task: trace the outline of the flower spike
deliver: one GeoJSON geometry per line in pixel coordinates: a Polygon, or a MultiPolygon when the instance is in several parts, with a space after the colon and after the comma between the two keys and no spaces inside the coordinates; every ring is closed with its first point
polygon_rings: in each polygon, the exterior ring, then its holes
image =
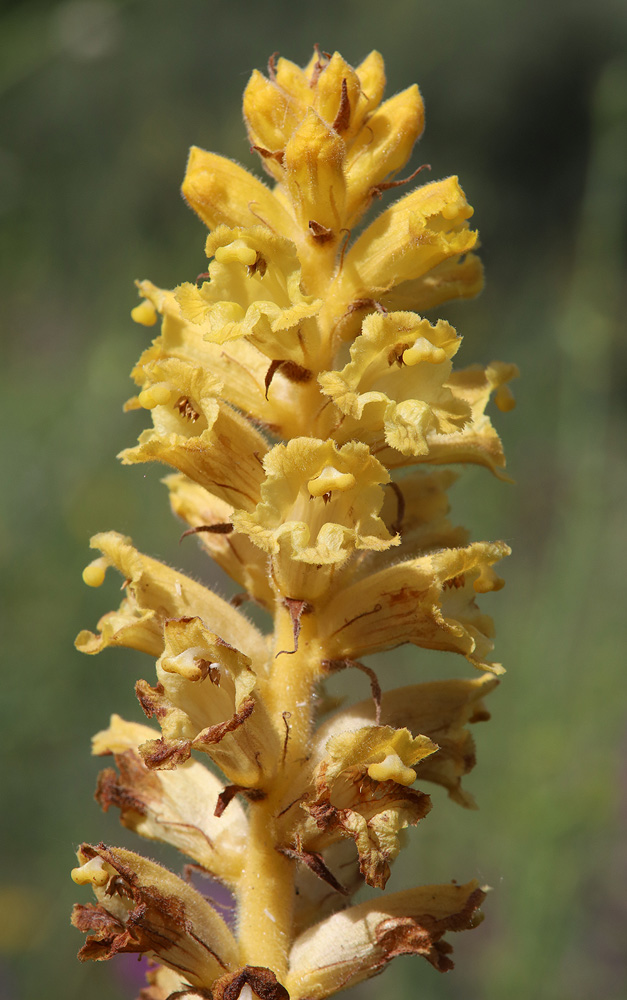
{"type": "Polygon", "coordinates": [[[317,46],[304,69],[275,54],[265,75],[255,70],[244,92],[243,113],[250,143],[270,183],[224,157],[193,147],[181,190],[205,226],[206,269],[168,290],[140,280],[133,320],[155,335],[131,373],[138,390],[125,409],[144,410],[151,424],[120,457],[124,465],[156,461],[168,466],[166,485],[184,551],[194,540],[232,578],[237,591],[229,602],[193,578],[138,552],[129,539],[110,530],[91,539],[97,554],[82,575],[87,586],[100,587],[110,566],[123,577],[123,603],[75,640],[85,654],[120,645],[148,653],[148,671],[134,680],[137,700],[150,725],[116,716],[93,739],[93,754],[110,758],[98,779],[96,798],[103,810],[118,809],[123,826],[148,840],[168,843],[232,894],[238,917],[232,929],[202,892],[160,865],[124,848],[82,844],[72,878],[96,897],[75,907],[72,923],[87,935],[79,959],[105,960],[125,951],[146,955],[150,962],[145,1000],[321,1000],[379,973],[396,955],[422,955],[438,972],[452,968],[450,934],[478,926],[485,890],[472,880],[383,893],[408,829],[424,822],[446,794],[463,808],[477,808],[467,781],[477,757],[471,726],[490,717],[485,703],[504,669],[492,660],[495,627],[481,607],[482,597],[504,585],[494,566],[510,552],[504,542],[471,541],[466,529],[449,520],[448,490],[459,475],[445,466],[479,464],[505,479],[503,446],[486,410],[492,396],[501,413],[512,409],[514,364],[455,367],[462,339],[448,322],[424,313],[449,300],[477,295],[484,280],[472,210],[457,177],[423,180],[406,166],[424,127],[424,106],[416,85],[384,101],[385,71],[381,54],[373,51],[356,67],[317,46]],[[461,654],[476,670],[472,676],[392,687],[386,672],[392,649],[403,644],[461,654]],[[342,708],[325,690],[335,672],[351,667],[358,695],[342,708]],[[384,191],[398,188],[399,196],[354,236],[355,228],[384,191]],[[361,903],[353,897],[367,883],[378,896],[361,903]],[[254,624],[239,606],[256,606],[254,624]]]}

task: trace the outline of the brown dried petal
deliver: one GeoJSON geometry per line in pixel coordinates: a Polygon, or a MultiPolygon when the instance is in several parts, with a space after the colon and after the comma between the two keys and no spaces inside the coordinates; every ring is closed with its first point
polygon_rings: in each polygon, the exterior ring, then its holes
{"type": "Polygon", "coordinates": [[[72,873],[78,883],[92,882],[98,901],[97,906],[80,906],[75,909],[72,922],[82,931],[94,931],[79,954],[80,959],[105,960],[120,952],[145,953],[159,959],[193,986],[208,987],[220,974],[237,966],[238,948],[232,934],[222,919],[204,898],[186,883],[161,866],[127,850],[83,844],[78,853],[81,866],[72,873]],[[104,875],[110,876],[103,885],[104,875]]]}
{"type": "Polygon", "coordinates": [[[446,932],[474,928],[481,919],[477,911],[485,895],[474,880],[466,885],[453,884],[428,886],[397,893],[338,912],[296,938],[290,957],[290,970],[286,983],[292,1000],[319,1000],[358,983],[379,973],[392,958],[401,954],[423,955],[438,971],[445,971],[454,965],[448,955],[452,949],[442,938],[446,932]]]}
{"type": "Polygon", "coordinates": [[[263,967],[246,965],[235,973],[225,975],[213,984],[212,993],[213,1000],[238,1000],[244,987],[249,986],[255,996],[261,1000],[291,1000],[287,991],[278,981],[275,975],[270,969],[263,967]]]}

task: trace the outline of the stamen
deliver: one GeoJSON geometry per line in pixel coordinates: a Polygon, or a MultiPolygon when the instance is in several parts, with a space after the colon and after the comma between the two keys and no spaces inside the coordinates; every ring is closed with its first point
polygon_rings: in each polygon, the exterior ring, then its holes
{"type": "Polygon", "coordinates": [[[516,405],[516,400],[512,391],[509,385],[500,385],[495,394],[494,399],[497,408],[502,412],[508,412],[514,409],[516,405]]]}
{"type": "Polygon", "coordinates": [[[195,408],[188,397],[183,395],[174,403],[175,407],[184,418],[194,423],[199,419],[200,413],[195,408]]]}

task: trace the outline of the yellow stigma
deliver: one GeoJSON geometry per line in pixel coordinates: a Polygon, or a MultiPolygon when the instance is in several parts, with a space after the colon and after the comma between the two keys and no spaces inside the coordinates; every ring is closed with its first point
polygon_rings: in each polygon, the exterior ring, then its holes
{"type": "Polygon", "coordinates": [[[392,780],[399,784],[407,786],[413,784],[416,778],[416,772],[411,768],[406,766],[401,759],[395,752],[386,756],[384,760],[378,763],[371,764],[368,768],[368,774],[373,780],[380,781],[392,780]]]}
{"type": "Polygon", "coordinates": [[[331,466],[326,466],[318,476],[312,479],[306,484],[311,497],[320,497],[333,491],[346,491],[354,486],[356,481],[354,476],[350,473],[342,473],[331,466]]]}
{"type": "Polygon", "coordinates": [[[106,570],[109,564],[107,560],[103,557],[99,557],[93,561],[83,570],[82,577],[85,584],[91,587],[97,588],[101,586],[105,580],[106,570]]]}
{"type": "Polygon", "coordinates": [[[516,405],[516,400],[512,391],[509,385],[503,383],[497,390],[494,397],[495,403],[498,409],[502,412],[508,412],[514,409],[516,405]]]}
{"type": "Polygon", "coordinates": [[[257,258],[257,252],[253,249],[247,246],[245,242],[241,240],[237,240],[227,245],[217,248],[214,255],[216,260],[220,263],[224,263],[235,262],[250,266],[254,264],[257,258]]]}
{"type": "Polygon", "coordinates": [[[105,864],[100,857],[95,857],[79,867],[72,869],[71,874],[71,878],[76,884],[83,885],[90,884],[100,887],[105,886],[109,879],[111,877],[105,868],[105,864]]]}
{"type": "Polygon", "coordinates": [[[153,326],[157,321],[157,313],[153,304],[148,300],[144,300],[131,310],[131,316],[133,320],[139,324],[146,326],[153,326]]]}
{"type": "Polygon", "coordinates": [[[164,405],[168,403],[172,394],[172,390],[169,384],[165,382],[160,382],[152,385],[145,389],[139,394],[138,399],[141,406],[146,409],[152,409],[158,405],[164,405]]]}
{"type": "Polygon", "coordinates": [[[409,366],[413,366],[421,362],[428,362],[434,364],[439,364],[446,360],[446,352],[440,347],[436,347],[429,342],[426,338],[419,337],[411,348],[406,349],[403,353],[402,359],[405,364],[409,366]]]}
{"type": "Polygon", "coordinates": [[[495,571],[491,566],[482,565],[478,578],[474,581],[473,588],[476,593],[486,593],[500,590],[504,585],[504,581],[495,571]]]}

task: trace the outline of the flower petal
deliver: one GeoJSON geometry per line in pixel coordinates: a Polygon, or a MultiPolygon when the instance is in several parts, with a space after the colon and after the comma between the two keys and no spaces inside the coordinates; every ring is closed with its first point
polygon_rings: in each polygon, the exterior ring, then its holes
{"type": "Polygon", "coordinates": [[[370,454],[366,445],[352,441],[339,448],[332,440],[324,441],[313,438],[297,438],[274,447],[264,459],[266,479],[261,489],[261,501],[252,513],[236,512],[232,519],[236,530],[246,533],[254,543],[273,556],[274,576],[278,588],[289,597],[299,597],[306,585],[309,598],[324,591],[334,567],[342,564],[355,549],[385,550],[398,542],[388,531],[378,516],[384,497],[380,484],[388,480],[388,473],[370,454]],[[328,571],[312,572],[312,566],[329,567],[328,571]]]}
{"type": "Polygon", "coordinates": [[[391,959],[400,954],[422,955],[439,971],[446,971],[454,965],[448,956],[452,948],[442,939],[446,932],[475,928],[481,919],[478,909],[486,894],[474,881],[466,884],[433,885],[391,894],[339,912],[300,935],[293,945],[290,956],[290,970],[286,984],[292,1000],[320,1000],[378,974],[391,959]]]}
{"type": "Polygon", "coordinates": [[[98,622],[99,636],[84,630],[76,639],[77,648],[86,653],[97,653],[109,645],[121,645],[139,649],[158,657],[164,650],[163,626],[167,620],[198,616],[208,626],[213,628],[226,642],[239,643],[255,664],[263,665],[268,656],[264,638],[246,618],[225,601],[197,582],[157,561],[138,552],[127,538],[113,531],[94,535],[89,545],[103,553],[105,566],[116,566],[125,580],[126,598],[117,612],[111,612],[98,622]]]}
{"type": "Polygon", "coordinates": [[[171,465],[226,501],[251,510],[258,501],[260,484],[263,478],[261,462],[267,446],[263,437],[237,412],[218,399],[219,384],[206,372],[176,359],[153,362],[145,366],[146,385],[139,397],[140,404],[151,410],[154,428],[141,433],[138,447],[127,449],[119,456],[126,465],[156,460],[171,465]]]}
{"type": "MultiPolygon", "coordinates": [[[[488,673],[478,678],[432,682],[398,688],[384,693],[381,702],[381,719],[383,724],[399,728],[405,727],[414,733],[420,733],[432,740],[439,748],[415,766],[418,781],[428,780],[444,786],[453,800],[468,808],[475,808],[474,798],[461,787],[461,780],[476,764],[474,741],[466,725],[490,718],[482,700],[500,683],[493,674],[488,673]]],[[[316,746],[325,746],[329,739],[347,731],[358,730],[373,723],[375,718],[375,707],[373,699],[358,703],[331,716],[315,735],[316,746]]]]}
{"type": "Polygon", "coordinates": [[[468,229],[467,220],[472,214],[456,176],[418,188],[386,209],[360,236],[344,258],[342,269],[329,290],[324,316],[332,315],[337,323],[352,302],[377,299],[404,282],[420,278],[444,261],[468,253],[477,243],[477,233],[468,229]]]}
{"type": "Polygon", "coordinates": [[[431,431],[444,435],[461,429],[471,416],[470,405],[463,399],[456,398],[447,383],[451,373],[451,359],[457,351],[461,340],[449,324],[441,320],[433,325],[413,313],[395,313],[384,315],[374,313],[364,320],[361,334],[350,347],[351,360],[343,370],[322,373],[318,378],[322,389],[349,419],[342,422],[335,433],[341,441],[358,436],[369,443],[384,434],[387,445],[407,456],[426,455],[429,449],[427,434],[431,431]]]}
{"type": "Polygon", "coordinates": [[[184,319],[200,328],[204,337],[212,343],[223,344],[244,337],[272,360],[278,358],[305,365],[318,354],[317,340],[308,341],[305,336],[304,321],[317,315],[322,303],[301,291],[301,265],[293,243],[270,233],[261,227],[231,229],[221,226],[207,238],[206,255],[211,258],[207,279],[200,288],[196,284],[184,283],[174,293],[184,319]]]}
{"type": "Polygon", "coordinates": [[[268,188],[260,181],[239,165],[225,158],[192,146],[190,151],[185,178],[182,187],[182,196],[211,230],[221,225],[234,226],[255,226],[261,223],[271,231],[288,237],[293,229],[293,223],[288,214],[268,188]]]}
{"type": "Polygon", "coordinates": [[[99,755],[114,754],[119,773],[110,767],[99,774],[96,798],[106,812],[112,805],[120,809],[122,825],[149,839],[170,843],[217,877],[233,885],[241,872],[249,822],[239,801],[233,801],[225,814],[217,818],[214,811],[224,787],[221,781],[200,762],[189,760],[175,770],[152,771],[147,769],[137,748],[159,734],[145,725],[126,722],[114,714],[108,729],[97,734],[93,740],[93,753],[99,755]]]}
{"type": "Polygon", "coordinates": [[[414,85],[385,102],[367,119],[367,128],[363,128],[349,148],[346,160],[347,188],[345,224],[350,227],[354,225],[368,208],[379,184],[402,168],[409,160],[414,145],[424,128],[424,107],[418,87],[414,85]]]}
{"type": "Polygon", "coordinates": [[[169,769],[188,758],[192,748],[208,753],[233,783],[254,788],[271,773],[279,752],[276,734],[268,719],[263,702],[255,694],[256,677],[250,666],[250,659],[206,629],[198,618],[169,620],[164,625],[165,649],[157,664],[158,685],[152,688],[141,680],[137,687],[138,696],[147,716],[157,716],[164,738],[141,745],[140,752],[148,767],[169,769]]]}
{"type": "Polygon", "coordinates": [[[357,846],[361,872],[368,884],[383,888],[390,874],[390,864],[400,851],[399,832],[409,825],[415,825],[431,809],[428,796],[409,788],[416,776],[412,766],[437,751],[437,746],[425,736],[412,737],[408,730],[376,726],[366,726],[358,730],[338,733],[327,741],[322,759],[317,765],[311,779],[316,792],[306,791],[302,805],[310,817],[295,830],[296,840],[315,852],[326,847],[340,836],[353,837],[357,846]]]}
{"type": "MultiPolygon", "coordinates": [[[[138,283],[139,291],[163,318],[160,336],[155,339],[152,347],[145,351],[132,373],[137,384],[142,388],[148,383],[146,367],[152,362],[175,357],[212,373],[221,385],[220,396],[226,402],[247,413],[262,427],[287,436],[299,433],[290,395],[287,391],[286,380],[279,369],[275,377],[269,399],[265,382],[269,360],[259,349],[242,337],[224,344],[212,343],[206,339],[204,327],[183,317],[174,291],[161,290],[146,280],[138,283]]],[[[136,409],[140,404],[133,400],[129,405],[136,409]]]]}
{"type": "Polygon", "coordinates": [[[445,550],[392,566],[363,579],[334,596],[322,616],[325,628],[324,642],[330,659],[355,658],[410,642],[423,647],[461,652],[477,668],[500,673],[503,667],[485,660],[493,645],[490,640],[493,630],[491,619],[480,613],[475,602],[476,594],[498,589],[504,584],[491,567],[494,563],[510,553],[509,547],[503,543],[475,543],[465,548],[445,550]]]}
{"type": "Polygon", "coordinates": [[[275,600],[268,578],[266,556],[246,535],[230,532],[233,507],[182,475],[176,474],[165,478],[164,483],[168,486],[170,502],[173,512],[184,520],[197,532],[196,536],[202,547],[244,590],[246,595],[272,612],[275,600]]]}

